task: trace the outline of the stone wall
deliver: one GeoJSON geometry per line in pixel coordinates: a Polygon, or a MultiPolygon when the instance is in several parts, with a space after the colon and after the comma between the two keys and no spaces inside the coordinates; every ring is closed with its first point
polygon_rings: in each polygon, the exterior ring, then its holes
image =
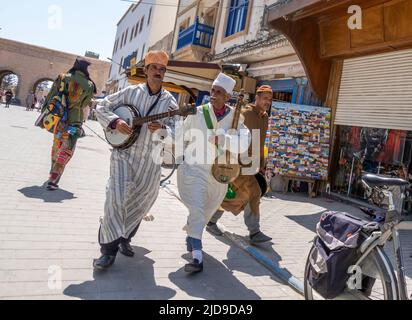
{"type": "MultiPolygon", "coordinates": [[[[0,74],[9,71],[17,75],[19,79],[19,84],[16,94],[16,98],[24,102],[29,92],[34,89],[34,85],[41,80],[53,80],[61,73],[67,72],[72,66],[77,56],[72,54],[58,51],[36,46],[14,41],[0,38],[0,74]]],[[[105,91],[105,87],[110,67],[110,63],[92,58],[87,58],[92,64],[89,68],[90,75],[97,87],[97,95],[102,95],[102,91],[105,91]]]]}

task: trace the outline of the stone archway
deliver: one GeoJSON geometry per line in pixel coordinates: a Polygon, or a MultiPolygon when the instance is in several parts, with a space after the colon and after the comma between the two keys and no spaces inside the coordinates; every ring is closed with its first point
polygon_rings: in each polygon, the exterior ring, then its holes
{"type": "Polygon", "coordinates": [[[0,70],[0,89],[7,90],[9,89],[12,90],[14,97],[18,97],[21,81],[21,79],[19,75],[15,72],[11,70],[0,70]]]}
{"type": "MultiPolygon", "coordinates": [[[[19,77],[19,87],[16,93],[16,98],[24,103],[29,93],[34,87],[39,80],[50,79],[55,80],[58,75],[66,72],[72,68],[73,64],[78,56],[63,52],[36,46],[11,40],[0,38],[0,70],[10,70],[19,77]]],[[[110,67],[110,63],[89,57],[83,57],[91,63],[89,70],[91,78],[95,81],[97,88],[97,95],[102,95],[102,91],[104,91],[110,67]]]]}
{"type": "Polygon", "coordinates": [[[54,80],[50,78],[41,78],[35,82],[32,88],[32,90],[36,95],[36,96],[38,99],[40,101],[42,97],[46,97],[50,91],[53,84],[54,80]]]}

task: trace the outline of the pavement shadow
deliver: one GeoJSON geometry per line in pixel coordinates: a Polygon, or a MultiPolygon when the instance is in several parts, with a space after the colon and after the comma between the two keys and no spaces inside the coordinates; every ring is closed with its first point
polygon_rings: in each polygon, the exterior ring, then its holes
{"type": "Polygon", "coordinates": [[[309,203],[317,205],[324,208],[326,210],[336,211],[337,210],[342,210],[342,205],[345,205],[349,207],[353,208],[353,211],[359,211],[356,205],[334,200],[332,199],[321,196],[318,196],[314,198],[309,198],[306,194],[302,193],[287,193],[285,194],[281,192],[268,192],[263,199],[262,203],[269,201],[278,199],[291,202],[302,203],[309,203]]]}
{"type": "Polygon", "coordinates": [[[311,231],[316,234],[316,227],[319,222],[322,215],[326,210],[317,213],[309,215],[302,215],[284,216],[287,218],[293,221],[311,231]]]}
{"type": "MultiPolygon", "coordinates": [[[[184,267],[175,272],[169,274],[169,280],[191,297],[209,300],[259,300],[261,299],[253,290],[249,289],[234,276],[232,271],[227,269],[222,263],[206,253],[204,253],[204,271],[200,273],[191,275],[184,272],[184,267]]],[[[191,255],[188,254],[181,256],[185,259],[189,261],[191,255]]]]}
{"type": "Polygon", "coordinates": [[[115,264],[108,270],[104,272],[100,271],[94,271],[93,276],[94,280],[68,286],[63,293],[68,296],[79,298],[85,300],[168,300],[172,298],[176,295],[176,291],[167,287],[157,285],[155,280],[154,271],[154,260],[145,256],[151,252],[144,248],[134,246],[135,256],[132,258],[128,258],[118,253],[115,264]]]}
{"type": "Polygon", "coordinates": [[[42,200],[47,203],[61,203],[66,200],[72,200],[76,198],[73,193],[66,191],[62,189],[59,189],[55,191],[48,191],[43,184],[43,186],[34,186],[28,187],[18,190],[21,193],[27,198],[38,199],[42,200]]]}
{"type": "MultiPolygon", "coordinates": [[[[255,277],[264,276],[270,276],[272,280],[282,284],[287,285],[287,281],[278,276],[275,275],[262,264],[243,250],[239,254],[239,248],[232,243],[232,241],[224,237],[218,237],[216,238],[230,247],[226,259],[222,261],[229,269],[239,271],[255,277]],[[248,263],[243,262],[247,259],[248,263]]],[[[273,248],[273,242],[267,242],[269,243],[260,244],[256,246],[250,246],[270,260],[274,266],[282,270],[283,274],[288,278],[294,276],[285,268],[281,268],[279,264],[282,258],[273,248]]],[[[249,241],[248,237],[235,235],[247,243],[249,241]]]]}

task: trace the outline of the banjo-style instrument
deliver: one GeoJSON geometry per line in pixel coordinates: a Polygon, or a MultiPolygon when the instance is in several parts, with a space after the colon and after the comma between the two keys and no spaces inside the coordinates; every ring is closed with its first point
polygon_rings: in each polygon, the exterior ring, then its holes
{"type": "Polygon", "coordinates": [[[128,124],[133,129],[133,133],[130,135],[123,134],[115,129],[106,128],[104,131],[107,142],[114,148],[119,149],[126,149],[132,146],[138,138],[143,124],[153,122],[159,120],[173,117],[177,115],[181,116],[185,116],[193,114],[196,114],[197,110],[195,104],[189,104],[179,109],[159,114],[143,117],[142,117],[137,109],[131,105],[120,105],[113,110],[113,113],[128,124]]]}
{"type": "MultiPolygon", "coordinates": [[[[223,156],[227,162],[219,164],[217,158],[214,165],[212,167],[212,174],[215,179],[219,182],[223,184],[230,184],[234,182],[239,176],[241,172],[242,165],[238,155],[237,159],[227,150],[223,156]]],[[[254,176],[260,188],[262,197],[267,193],[268,189],[268,184],[264,175],[260,173],[258,173],[254,176]]],[[[242,102],[239,98],[236,105],[234,116],[232,124],[232,129],[238,129],[239,122],[241,111],[242,106],[242,102]]]]}
{"type": "MultiPolygon", "coordinates": [[[[223,184],[229,184],[234,182],[241,172],[241,166],[238,161],[237,157],[236,159],[227,149],[223,156],[225,161],[221,161],[222,157],[217,157],[213,166],[212,167],[212,174],[215,179],[219,182],[223,184]]],[[[240,99],[238,99],[235,107],[235,111],[233,120],[232,125],[232,129],[237,130],[239,125],[240,114],[241,112],[242,104],[240,99]]]]}

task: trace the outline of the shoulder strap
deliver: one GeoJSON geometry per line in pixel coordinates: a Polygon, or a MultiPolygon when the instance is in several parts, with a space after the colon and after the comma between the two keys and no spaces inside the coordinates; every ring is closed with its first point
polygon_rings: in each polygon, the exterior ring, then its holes
{"type": "Polygon", "coordinates": [[[150,114],[154,109],[158,103],[163,92],[163,88],[158,95],[158,96],[156,100],[152,106],[150,108],[146,116],[146,117],[150,115],[150,114]]]}
{"type": "Polygon", "coordinates": [[[213,130],[214,128],[214,126],[211,118],[210,113],[209,105],[207,104],[206,104],[202,106],[203,110],[203,114],[206,122],[206,124],[209,130],[213,130]]]}

